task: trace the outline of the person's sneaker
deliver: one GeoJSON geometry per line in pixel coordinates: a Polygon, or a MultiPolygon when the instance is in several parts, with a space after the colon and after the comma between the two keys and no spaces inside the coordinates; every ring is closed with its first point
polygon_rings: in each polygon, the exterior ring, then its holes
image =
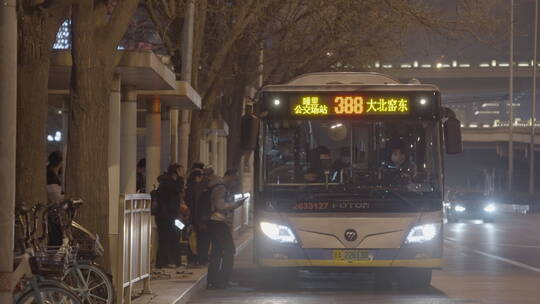
{"type": "Polygon", "coordinates": [[[228,287],[237,287],[241,285],[237,282],[233,281],[229,281],[226,285],[228,287]]]}

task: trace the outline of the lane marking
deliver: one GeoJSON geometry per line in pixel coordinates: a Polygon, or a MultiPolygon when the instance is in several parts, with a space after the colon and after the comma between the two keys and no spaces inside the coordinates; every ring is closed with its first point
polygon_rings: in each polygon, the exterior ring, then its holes
{"type": "Polygon", "coordinates": [[[529,270],[535,272],[540,273],[540,268],[538,268],[519,262],[505,258],[487,253],[478,250],[470,249],[474,252],[481,255],[495,259],[521,268],[529,270]]]}
{"type": "MultiPolygon", "coordinates": [[[[502,257],[484,252],[479,250],[473,249],[466,246],[462,246],[473,252],[487,257],[507,263],[517,267],[521,268],[538,273],[540,273],[540,268],[535,267],[516,261],[502,257]]],[[[449,238],[445,237],[445,241],[455,243],[457,243],[455,238],[449,238]]]]}
{"type": "MultiPolygon", "coordinates": [[[[480,244],[490,246],[512,247],[521,248],[540,248],[540,245],[529,245],[521,244],[501,243],[491,244],[487,243],[477,243],[475,244],[480,244]]],[[[450,237],[445,237],[446,240],[458,243],[457,239],[450,237]]]]}
{"type": "MultiPolygon", "coordinates": [[[[495,246],[509,247],[524,248],[540,248],[540,245],[531,245],[517,244],[499,243],[500,244],[495,244],[495,246]]],[[[484,243],[481,244],[488,245],[490,244],[484,243]]]]}

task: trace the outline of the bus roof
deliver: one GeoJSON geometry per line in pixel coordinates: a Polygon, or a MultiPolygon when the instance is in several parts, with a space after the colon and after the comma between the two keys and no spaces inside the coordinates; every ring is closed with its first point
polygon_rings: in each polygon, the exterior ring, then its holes
{"type": "Polygon", "coordinates": [[[262,92],[306,91],[354,91],[359,89],[397,91],[421,91],[425,90],[430,91],[438,91],[437,87],[433,85],[415,84],[401,84],[396,80],[387,75],[371,72],[321,72],[317,73],[312,73],[304,74],[295,78],[286,84],[278,85],[268,85],[263,88],[262,92]]]}
{"type": "Polygon", "coordinates": [[[399,82],[389,76],[373,72],[320,72],[318,73],[311,73],[300,75],[289,82],[288,85],[324,85],[339,84],[343,85],[352,84],[360,85],[373,84],[399,84],[399,82]]]}

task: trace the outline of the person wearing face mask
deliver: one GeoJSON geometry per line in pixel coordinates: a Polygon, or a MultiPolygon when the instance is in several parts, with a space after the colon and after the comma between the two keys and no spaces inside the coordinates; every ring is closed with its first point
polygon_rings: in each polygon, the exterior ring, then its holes
{"type": "Polygon", "coordinates": [[[407,146],[404,142],[400,142],[392,147],[391,161],[392,161],[390,168],[395,170],[393,178],[392,178],[394,182],[405,183],[410,182],[416,177],[417,173],[417,167],[415,163],[411,160],[407,146]]]}

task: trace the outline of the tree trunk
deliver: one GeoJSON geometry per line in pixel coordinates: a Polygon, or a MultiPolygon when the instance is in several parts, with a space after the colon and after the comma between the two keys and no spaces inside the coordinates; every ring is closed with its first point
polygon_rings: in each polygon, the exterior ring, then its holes
{"type": "Polygon", "coordinates": [[[96,37],[91,13],[86,12],[80,7],[74,7],[72,23],[74,33],[73,38],[72,54],[73,60],[71,76],[70,118],[69,123],[66,187],[69,197],[77,197],[83,199],[85,203],[81,211],[80,220],[85,227],[102,235],[106,235],[108,231],[109,180],[108,174],[109,97],[114,69],[113,64],[114,53],[105,54],[106,50],[100,47],[101,43],[96,37]]]}
{"type": "MultiPolygon", "coordinates": [[[[104,65],[101,69],[85,66],[77,66],[74,59],[74,67],[72,72],[75,76],[75,87],[71,90],[69,129],[68,139],[69,145],[67,160],[67,167],[66,186],[69,197],[78,197],[83,199],[85,203],[80,216],[82,224],[89,229],[103,235],[108,232],[108,208],[109,202],[108,195],[109,191],[108,164],[109,106],[108,101],[112,79],[109,74],[101,72],[108,69],[104,65]]],[[[76,60],[81,63],[86,60],[76,60]]]]}
{"type": "Polygon", "coordinates": [[[202,107],[201,111],[192,113],[191,125],[189,141],[188,166],[191,166],[192,164],[200,159],[200,140],[202,139],[204,130],[208,127],[212,119],[212,111],[208,109],[208,105],[212,99],[216,98],[218,92],[216,88],[212,86],[206,95],[207,97],[202,100],[202,107]]]}
{"type": "Polygon", "coordinates": [[[116,57],[118,44],[125,32],[139,1],[133,0],[116,1],[112,6],[107,6],[110,1],[76,0],[72,6],[72,58],[70,107],[66,185],[68,197],[79,197],[86,201],[81,211],[81,222],[89,229],[103,236],[106,253],[102,259],[105,268],[110,268],[116,258],[115,245],[115,238],[108,224],[116,222],[109,213],[108,141],[109,135],[109,99],[114,70],[117,63],[116,57]]]}
{"type": "Polygon", "coordinates": [[[235,94],[234,99],[232,103],[232,106],[228,108],[224,114],[224,118],[225,116],[229,127],[229,134],[227,140],[227,163],[228,167],[233,168],[239,168],[242,152],[240,148],[240,132],[243,101],[243,97],[235,94]]]}
{"type": "Polygon", "coordinates": [[[46,135],[45,129],[47,121],[48,107],[48,85],[51,49],[59,27],[62,21],[66,18],[69,6],[65,5],[52,8],[39,10],[26,9],[19,13],[18,55],[17,88],[18,101],[17,106],[17,118],[16,201],[33,204],[46,202],[46,176],[45,172],[46,156],[46,135]]]}
{"type": "Polygon", "coordinates": [[[204,111],[198,112],[192,112],[192,116],[191,123],[189,138],[188,157],[188,167],[191,167],[192,164],[200,160],[200,143],[202,139],[205,125],[203,121],[204,111]]]}
{"type": "MultiPolygon", "coordinates": [[[[46,192],[46,171],[45,167],[46,161],[46,153],[45,128],[47,120],[48,107],[47,96],[47,90],[49,67],[49,56],[40,56],[40,58],[31,58],[32,63],[25,65],[18,64],[18,82],[17,126],[16,191],[16,201],[28,203],[32,205],[39,202],[45,203],[47,199],[46,192]]],[[[23,61],[32,55],[27,52],[28,49],[23,47],[21,51],[22,55],[23,61]]]]}

